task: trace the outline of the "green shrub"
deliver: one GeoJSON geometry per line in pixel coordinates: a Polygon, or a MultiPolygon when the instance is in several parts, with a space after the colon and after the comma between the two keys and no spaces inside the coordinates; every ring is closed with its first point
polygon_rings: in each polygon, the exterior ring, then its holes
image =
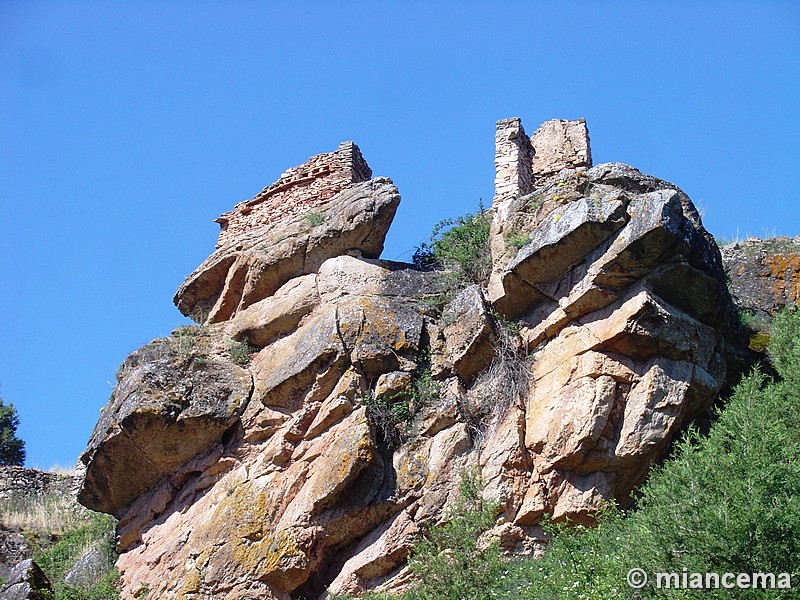
{"type": "Polygon", "coordinates": [[[483,485],[477,472],[463,472],[459,488],[459,497],[449,512],[449,519],[445,524],[434,527],[415,546],[408,564],[420,583],[403,597],[409,600],[439,600],[489,598],[488,591],[496,587],[506,568],[499,545],[496,541],[479,544],[479,536],[494,525],[497,505],[483,500],[482,493],[483,485]]]}
{"type": "Polygon", "coordinates": [[[800,381],[800,309],[795,307],[785,309],[776,315],[772,324],[769,352],[774,365],[786,384],[792,387],[800,381]]]}
{"type": "Polygon", "coordinates": [[[231,340],[228,347],[229,356],[235,364],[242,366],[249,364],[252,355],[256,350],[247,340],[237,341],[231,340]]]}
{"type": "Polygon", "coordinates": [[[505,235],[505,239],[507,244],[512,247],[519,250],[531,242],[531,236],[526,233],[512,231],[505,235]]]}
{"type": "MultiPolygon", "coordinates": [[[[527,594],[507,590],[499,597],[518,598],[558,597],[559,590],[570,589],[569,598],[642,598],[647,597],[730,598],[728,590],[682,590],[676,594],[650,586],[637,591],[625,587],[625,573],[636,566],[652,573],[792,573],[795,583],[800,575],[800,350],[800,313],[788,310],[777,317],[771,353],[783,381],[773,382],[757,371],[742,381],[705,438],[691,429],[675,447],[673,457],[654,470],[639,496],[637,509],[624,518],[618,512],[604,516],[596,529],[557,529],[542,561],[519,561],[511,566],[517,586],[538,591],[527,594]]],[[[763,598],[763,590],[737,590],[737,598],[763,598]]],[[[773,590],[769,598],[792,598],[791,590],[773,590]]]]}
{"type": "Polygon", "coordinates": [[[468,213],[455,219],[448,219],[441,221],[435,226],[428,243],[423,243],[415,252],[413,261],[420,268],[432,266],[441,269],[439,285],[441,303],[448,301],[464,288],[474,283],[485,283],[488,279],[492,266],[489,245],[490,219],[483,206],[479,204],[479,211],[475,214],[468,213]]]}
{"type": "Polygon", "coordinates": [[[396,447],[402,441],[410,426],[413,416],[407,397],[403,394],[396,397],[376,396],[372,391],[362,396],[361,403],[367,407],[367,416],[383,442],[390,448],[396,447]]]}
{"type": "Polygon", "coordinates": [[[55,600],[112,600],[118,597],[116,585],[119,576],[114,566],[116,560],[115,543],[115,530],[116,520],[111,516],[91,511],[78,504],[75,498],[65,493],[16,495],[0,504],[0,526],[12,530],[21,532],[34,552],[34,560],[43,570],[52,584],[55,600]],[[64,578],[81,556],[93,546],[97,546],[105,562],[102,573],[87,589],[66,584],[64,578]]]}
{"type": "Polygon", "coordinates": [[[636,508],[625,514],[611,507],[596,515],[597,526],[544,523],[552,538],[542,559],[518,558],[505,560],[497,545],[478,546],[479,535],[494,524],[494,509],[480,500],[480,482],[473,474],[462,479],[461,497],[446,525],[435,527],[415,547],[409,563],[419,580],[417,587],[400,597],[406,600],[547,599],[740,598],[795,598],[795,590],[723,589],[657,589],[652,582],[654,573],[790,573],[795,587],[800,580],[800,310],[785,310],[775,318],[769,352],[781,380],[773,381],[757,370],[738,385],[705,437],[691,428],[675,446],[671,457],[653,471],[639,493],[636,508]],[[641,568],[650,576],[650,584],[639,590],[627,586],[626,575],[631,568],[641,568]]]}
{"type": "Polygon", "coordinates": [[[740,310],[738,314],[740,324],[752,331],[768,334],[771,330],[772,324],[772,319],[764,313],[747,310],[740,310]]]}
{"type": "Polygon", "coordinates": [[[318,226],[322,224],[326,219],[325,213],[317,212],[309,212],[302,216],[303,221],[308,228],[313,228],[318,226]]]}

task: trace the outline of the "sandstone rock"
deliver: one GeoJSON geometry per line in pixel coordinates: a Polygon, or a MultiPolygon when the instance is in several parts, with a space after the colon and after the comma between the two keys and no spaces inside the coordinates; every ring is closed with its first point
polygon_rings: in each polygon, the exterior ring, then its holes
{"type": "Polygon", "coordinates": [[[440,316],[420,300],[438,291],[437,274],[377,258],[399,196],[388,180],[357,181],[366,176],[352,149],[344,148],[328,189],[324,169],[297,167],[258,197],[227,213],[220,247],[183,285],[175,299],[183,313],[208,310],[208,324],[187,348],[182,336],[148,345],[125,362],[118,386],[82,459],[88,468],[80,499],[91,507],[117,513],[123,599],[128,600],[145,584],[157,598],[319,598],[329,594],[405,589],[414,582],[405,560],[417,531],[441,522],[456,499],[462,471],[480,468],[486,498],[500,503],[497,525],[490,533],[510,552],[539,553],[545,538],[539,524],[544,514],[591,523],[595,512],[610,499],[625,503],[681,427],[707,408],[726,380],[732,307],[718,253],[689,198],[673,185],[616,162],[592,167],[585,122],[550,121],[529,139],[518,119],[498,122],[498,194],[493,207],[490,239],[493,266],[487,291],[475,285],[457,295],[440,316]],[[235,366],[227,356],[225,335],[248,341],[259,349],[246,367],[235,366]],[[418,393],[422,377],[431,384],[427,395],[418,393]],[[275,198],[287,198],[286,215],[275,198]],[[403,402],[413,388],[415,403],[403,402]]]}
{"type": "Polygon", "coordinates": [[[334,302],[347,295],[413,299],[434,294],[438,291],[435,273],[417,270],[406,264],[380,260],[372,260],[347,256],[339,256],[326,261],[321,265],[317,278],[319,294],[324,302],[334,302]]]}
{"type": "Polygon", "coordinates": [[[254,303],[234,317],[227,329],[230,335],[236,339],[246,339],[252,346],[263,347],[279,336],[292,332],[298,325],[303,317],[309,314],[319,302],[319,297],[317,292],[316,275],[310,274],[289,280],[274,295],[254,303]]]}
{"type": "Polygon", "coordinates": [[[494,270],[489,285],[489,300],[503,313],[512,318],[519,318],[548,296],[535,285],[551,281],[583,261],[587,253],[597,247],[624,224],[625,216],[621,200],[597,203],[587,197],[574,203],[560,206],[532,231],[530,243],[523,247],[502,271],[494,270]]]}
{"type": "Polygon", "coordinates": [[[467,383],[471,382],[479,372],[491,362],[494,356],[493,340],[494,336],[493,327],[486,309],[482,293],[477,285],[473,285],[463,291],[446,306],[442,315],[445,359],[452,365],[455,372],[467,383]]]}
{"type": "Polygon", "coordinates": [[[754,318],[772,316],[782,308],[800,303],[800,238],[777,237],[763,240],[752,238],[724,246],[721,250],[725,270],[730,278],[730,289],[738,306],[754,318]]]}
{"type": "Polygon", "coordinates": [[[328,588],[328,594],[341,595],[346,594],[353,595],[365,593],[369,588],[374,588],[368,582],[391,572],[405,561],[420,530],[407,510],[403,511],[365,537],[354,550],[351,557],[345,562],[336,578],[328,588]]]}
{"type": "Polygon", "coordinates": [[[423,326],[423,318],[414,305],[398,299],[378,297],[361,296],[339,305],[337,316],[339,332],[344,346],[349,352],[351,362],[366,374],[375,375],[390,371],[398,370],[402,363],[402,359],[416,356],[420,349],[423,326]]]}
{"type": "Polygon", "coordinates": [[[184,314],[212,323],[228,320],[241,310],[273,294],[290,279],[316,271],[324,261],[356,248],[366,257],[377,258],[382,250],[384,238],[400,200],[396,189],[388,179],[377,178],[370,181],[352,185],[315,207],[320,219],[311,220],[303,215],[290,215],[286,220],[259,226],[242,233],[214,253],[189,276],[175,295],[174,302],[184,314]]]}
{"type": "Polygon", "coordinates": [[[408,393],[412,384],[412,378],[411,374],[403,371],[392,371],[379,376],[375,389],[375,394],[376,398],[384,398],[391,399],[408,393]]]}
{"type": "Polygon", "coordinates": [[[209,355],[200,362],[191,357],[187,359],[175,353],[172,339],[156,341],[133,353],[124,364],[124,372],[92,435],[87,449],[79,460],[88,468],[78,497],[80,502],[93,510],[111,513],[119,517],[127,506],[161,479],[170,476],[198,453],[221,438],[224,433],[235,424],[249,397],[251,389],[251,377],[247,370],[232,363],[229,358],[209,355]]]}

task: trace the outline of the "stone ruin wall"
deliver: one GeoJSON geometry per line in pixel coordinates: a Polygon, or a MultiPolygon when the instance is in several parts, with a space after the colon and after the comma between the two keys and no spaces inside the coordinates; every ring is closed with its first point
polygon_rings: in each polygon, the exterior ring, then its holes
{"type": "Polygon", "coordinates": [[[216,247],[223,247],[243,232],[255,227],[269,224],[287,217],[310,211],[352,184],[370,180],[372,172],[355,143],[350,141],[341,143],[335,152],[316,155],[303,164],[289,169],[282,174],[276,182],[266,187],[252,199],[238,204],[233,209],[215,220],[221,227],[216,247]]]}
{"type": "Polygon", "coordinates": [[[556,119],[545,122],[529,138],[526,134],[520,119],[516,117],[497,121],[495,139],[495,165],[496,171],[494,204],[526,195],[532,192],[537,180],[544,179],[565,169],[575,169],[586,170],[592,166],[590,143],[585,119],[569,120],[556,119]]]}
{"type": "Polygon", "coordinates": [[[79,482],[76,477],[14,466],[0,465],[0,501],[5,501],[11,498],[21,496],[44,496],[52,493],[60,495],[68,494],[73,495],[76,491],[76,486],[79,482]]]}

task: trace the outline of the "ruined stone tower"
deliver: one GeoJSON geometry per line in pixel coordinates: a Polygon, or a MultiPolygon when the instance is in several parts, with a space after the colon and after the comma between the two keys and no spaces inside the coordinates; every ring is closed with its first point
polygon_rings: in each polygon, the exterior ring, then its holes
{"type": "Polygon", "coordinates": [[[569,120],[554,119],[543,123],[532,136],[527,137],[519,117],[497,121],[495,139],[495,204],[531,193],[537,180],[545,178],[567,168],[586,170],[591,166],[591,152],[588,132],[585,119],[569,120]]]}

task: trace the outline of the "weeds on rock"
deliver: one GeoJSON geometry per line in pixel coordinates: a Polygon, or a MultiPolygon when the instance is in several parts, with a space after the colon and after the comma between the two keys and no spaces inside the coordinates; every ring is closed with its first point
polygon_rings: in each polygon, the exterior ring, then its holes
{"type": "Polygon", "coordinates": [[[380,438],[389,448],[395,448],[401,443],[404,435],[409,429],[413,414],[406,394],[401,394],[389,397],[378,397],[371,391],[361,397],[361,403],[367,407],[367,417],[374,427],[380,438]]]}
{"type": "Polygon", "coordinates": [[[303,215],[302,219],[304,223],[308,228],[312,228],[316,227],[320,225],[325,221],[326,217],[325,213],[317,212],[310,212],[303,215]]]}
{"type": "Polygon", "coordinates": [[[197,337],[207,335],[207,331],[204,326],[188,325],[177,328],[173,330],[171,339],[176,353],[184,360],[189,359],[192,355],[197,343],[197,337]]]}
{"type": "Polygon", "coordinates": [[[249,364],[252,355],[256,350],[247,340],[239,341],[231,340],[228,347],[229,356],[235,364],[242,366],[249,364]]]}
{"type": "Polygon", "coordinates": [[[446,303],[463,289],[475,283],[481,284],[487,282],[492,266],[489,244],[490,219],[481,202],[477,214],[468,213],[455,219],[446,219],[436,224],[429,240],[418,247],[413,256],[413,263],[420,268],[439,268],[439,286],[440,292],[437,299],[439,305],[446,303]]]}
{"type": "Polygon", "coordinates": [[[512,247],[516,249],[520,249],[527,245],[531,242],[532,238],[529,234],[520,232],[513,231],[506,234],[505,239],[507,244],[512,247]]]}
{"type": "Polygon", "coordinates": [[[459,487],[459,497],[449,511],[446,523],[429,529],[425,537],[415,544],[409,563],[410,568],[419,580],[419,585],[403,596],[408,600],[448,600],[458,598],[487,598],[487,591],[497,586],[506,568],[502,553],[496,540],[484,545],[478,541],[481,535],[495,524],[496,504],[484,500],[482,496],[483,486],[480,476],[475,469],[462,472],[459,487]]]}
{"type": "Polygon", "coordinates": [[[114,566],[117,557],[114,546],[116,520],[110,516],[92,511],[78,504],[69,493],[54,493],[47,494],[25,494],[12,497],[0,504],[0,524],[3,528],[21,532],[34,552],[34,560],[43,570],[52,584],[55,600],[112,600],[118,598],[117,582],[119,575],[114,566]],[[96,555],[90,583],[80,584],[65,582],[65,577],[91,549],[96,555]]]}
{"type": "Polygon", "coordinates": [[[389,448],[394,448],[404,441],[411,429],[411,425],[415,416],[426,406],[433,404],[441,396],[442,384],[432,378],[429,355],[425,352],[419,356],[419,366],[412,380],[410,388],[406,391],[389,396],[377,397],[373,391],[369,391],[362,398],[361,403],[367,407],[368,417],[375,427],[381,438],[389,448]]]}

